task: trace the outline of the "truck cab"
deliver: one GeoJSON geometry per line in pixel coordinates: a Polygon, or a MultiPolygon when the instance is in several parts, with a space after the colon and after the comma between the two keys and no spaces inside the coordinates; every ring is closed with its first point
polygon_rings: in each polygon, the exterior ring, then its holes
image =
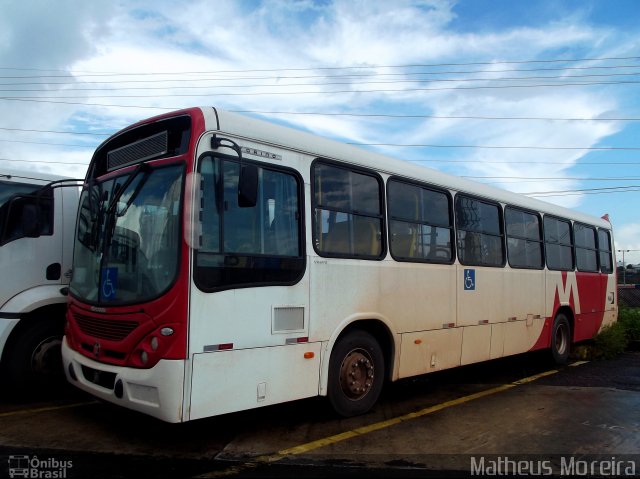
{"type": "Polygon", "coordinates": [[[68,284],[70,279],[74,230],[79,196],[79,181],[59,176],[29,171],[0,170],[0,273],[4,276],[0,282],[0,375],[13,391],[23,391],[61,378],[60,346],[64,328],[68,284]]]}

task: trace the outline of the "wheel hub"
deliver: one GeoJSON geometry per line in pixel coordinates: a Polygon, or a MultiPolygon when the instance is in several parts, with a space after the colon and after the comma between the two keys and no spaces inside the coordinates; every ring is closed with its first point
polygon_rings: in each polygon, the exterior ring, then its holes
{"type": "Polygon", "coordinates": [[[372,359],[370,355],[366,350],[359,349],[350,352],[345,358],[341,366],[340,375],[340,382],[343,391],[348,398],[355,400],[361,399],[370,391],[374,381],[374,367],[372,359]]]}
{"type": "Polygon", "coordinates": [[[31,360],[31,370],[37,374],[50,374],[61,368],[61,348],[62,342],[59,337],[53,337],[43,340],[34,351],[31,360]]]}
{"type": "Polygon", "coordinates": [[[555,345],[557,353],[563,354],[567,346],[567,341],[568,341],[567,337],[568,335],[566,329],[562,324],[556,329],[555,341],[555,345]]]}

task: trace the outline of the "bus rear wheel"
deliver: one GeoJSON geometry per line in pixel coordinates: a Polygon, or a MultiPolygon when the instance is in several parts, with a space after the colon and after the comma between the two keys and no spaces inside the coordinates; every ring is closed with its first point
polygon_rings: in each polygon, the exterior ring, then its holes
{"type": "Polygon", "coordinates": [[[571,328],[568,320],[565,314],[559,313],[554,320],[551,337],[551,352],[554,362],[561,365],[567,363],[569,357],[571,342],[571,328]]]}
{"type": "Polygon", "coordinates": [[[331,355],[329,369],[328,397],[336,412],[345,417],[349,417],[365,413],[373,407],[381,392],[384,380],[384,359],[382,349],[374,337],[363,331],[352,331],[338,341],[331,355]]]}

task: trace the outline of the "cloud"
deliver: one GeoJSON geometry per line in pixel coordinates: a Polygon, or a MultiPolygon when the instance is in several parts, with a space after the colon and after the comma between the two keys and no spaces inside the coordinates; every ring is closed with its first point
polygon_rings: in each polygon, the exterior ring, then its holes
{"type": "MultiPolygon", "coordinates": [[[[101,132],[113,130],[166,109],[202,104],[238,110],[265,111],[398,113],[403,112],[435,116],[574,117],[592,118],[620,109],[624,99],[601,89],[545,88],[467,89],[471,87],[506,86],[515,83],[495,79],[518,76],[567,75],[569,71],[524,73],[504,72],[518,66],[496,63],[501,60],[546,58],[563,51],[605,56],[609,48],[619,48],[615,31],[589,24],[587,15],[551,19],[538,25],[510,27],[492,31],[464,31],[450,27],[456,18],[455,2],[446,0],[381,2],[363,0],[238,2],[229,0],[180,2],[169,1],[89,2],[62,0],[54,3],[43,1],[3,3],[0,27],[0,63],[17,67],[68,69],[75,72],[68,85],[49,85],[45,95],[70,97],[58,101],[101,104],[106,106],[6,102],[6,124],[42,130],[89,128],[101,132]],[[441,63],[470,63],[495,60],[492,65],[388,68],[383,65],[431,65],[441,63]],[[112,72],[110,76],[86,76],[86,72],[112,72]],[[330,68],[355,66],[368,68],[337,70],[330,68]],[[433,75],[436,71],[471,72],[433,75]],[[107,104],[146,107],[127,109],[107,104]],[[175,72],[179,75],[157,75],[161,72],[175,72]],[[265,92],[286,93],[267,96],[265,92]]],[[[594,146],[623,127],[612,122],[502,121],[459,119],[389,120],[299,115],[275,117],[281,122],[346,141],[367,143],[550,146],[594,146]]],[[[438,164],[445,171],[469,176],[556,177],[562,181],[503,181],[497,185],[520,192],[559,190],[577,187],[570,171],[588,152],[573,150],[484,149],[404,149],[385,147],[381,151],[405,159],[434,158],[468,161],[472,163],[438,164]]],[[[42,151],[42,146],[0,143],[0,156],[29,160],[42,151]]],[[[89,158],[91,150],[50,146],[46,158],[64,162],[69,156],[89,158]]],[[[77,144],[81,139],[40,135],[39,142],[77,144]]],[[[582,199],[579,195],[549,198],[566,206],[577,206],[582,199]]],[[[515,81],[518,86],[543,80],[515,81]]]]}
{"type": "MultiPolygon", "coordinates": [[[[114,7],[110,2],[80,2],[72,0],[61,0],[54,2],[36,0],[27,2],[10,0],[2,2],[0,9],[0,61],[4,91],[1,95],[32,97],[39,93],[30,92],[20,93],[20,90],[44,89],[47,94],[56,94],[62,87],[55,84],[61,82],[74,82],[67,72],[78,60],[94,55],[100,42],[109,36],[109,23],[114,7]]],[[[82,154],[77,146],[66,148],[57,144],[77,144],[80,140],[43,133],[57,128],[73,115],[77,108],[69,105],[19,101],[3,101],[0,126],[14,129],[43,130],[29,134],[17,132],[0,134],[0,157],[15,161],[0,163],[8,168],[18,167],[21,161],[25,162],[43,159],[49,161],[69,161],[69,158],[82,159],[87,163],[92,149],[87,147],[82,154]]],[[[85,168],[67,165],[35,163],[32,167],[40,171],[83,176],[85,168]]]]}
{"type": "MultiPolygon", "coordinates": [[[[590,147],[597,145],[602,139],[619,131],[621,126],[613,122],[561,121],[553,120],[519,121],[497,121],[460,119],[445,122],[434,120],[422,131],[423,137],[411,140],[439,144],[460,144],[496,147],[473,150],[471,154],[462,150],[455,150],[458,158],[473,162],[467,166],[467,174],[479,177],[506,177],[505,181],[498,181],[496,185],[521,193],[567,190],[577,187],[577,182],[570,180],[570,171],[588,151],[571,149],[545,149],[555,147],[563,148],[590,147]],[[563,178],[567,181],[547,180],[543,178],[563,178]],[[523,148],[501,148],[503,146],[519,146],[523,148]]],[[[507,117],[560,118],[570,116],[581,118],[594,118],[617,107],[614,100],[576,92],[550,92],[534,91],[520,97],[517,101],[494,94],[442,98],[434,104],[434,115],[439,116],[485,116],[488,110],[492,116],[507,117]]],[[[570,207],[578,204],[580,196],[552,198],[557,202],[570,207]]]]}
{"type": "Polygon", "coordinates": [[[100,42],[109,32],[108,20],[113,10],[112,2],[80,2],[72,0],[58,0],[52,3],[46,0],[22,1],[9,0],[2,3],[0,19],[0,35],[3,40],[0,44],[0,64],[16,67],[35,69],[65,69],[72,65],[76,60],[92,53],[100,42]]]}

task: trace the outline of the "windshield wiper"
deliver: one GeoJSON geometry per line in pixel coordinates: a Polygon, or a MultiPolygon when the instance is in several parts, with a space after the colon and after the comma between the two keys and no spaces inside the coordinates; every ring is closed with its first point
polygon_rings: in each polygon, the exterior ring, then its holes
{"type": "Polygon", "coordinates": [[[123,184],[113,196],[110,201],[106,211],[105,216],[109,217],[113,212],[117,205],[120,198],[133,181],[138,175],[141,171],[145,171],[148,176],[148,170],[151,168],[145,163],[140,163],[123,184]]]}
{"type": "MultiPolygon", "coordinates": [[[[151,170],[147,169],[143,172],[143,176],[132,193],[130,197],[127,201],[122,211],[117,211],[116,214],[120,217],[124,216],[133,202],[139,194],[146,182],[150,175],[150,171],[151,170]]],[[[122,190],[120,191],[124,191],[124,184],[122,190]]]]}
{"type": "Polygon", "coordinates": [[[103,246],[104,248],[104,254],[101,261],[105,261],[107,254],[106,255],[115,227],[116,221],[114,211],[117,207],[118,201],[140,172],[144,172],[146,178],[149,174],[151,170],[148,164],[141,162],[122,185],[120,189],[116,192],[114,194],[109,203],[104,215],[100,215],[105,219],[106,224],[104,232],[105,234],[103,246]]]}

